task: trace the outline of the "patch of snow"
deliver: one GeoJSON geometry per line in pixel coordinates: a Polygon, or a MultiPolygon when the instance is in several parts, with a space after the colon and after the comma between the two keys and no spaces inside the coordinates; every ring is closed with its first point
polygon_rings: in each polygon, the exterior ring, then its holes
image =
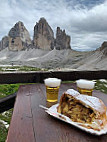
{"type": "Polygon", "coordinates": [[[7,130],[9,128],[9,124],[6,122],[2,120],[0,120],[1,123],[3,123],[7,130]]]}
{"type": "Polygon", "coordinates": [[[0,57],[0,60],[4,60],[8,58],[5,56],[4,57],[0,57]]]}
{"type": "Polygon", "coordinates": [[[107,84],[104,84],[105,87],[107,87],[107,84]]]}
{"type": "Polygon", "coordinates": [[[99,81],[107,83],[107,80],[105,79],[100,79],[99,81]]]}

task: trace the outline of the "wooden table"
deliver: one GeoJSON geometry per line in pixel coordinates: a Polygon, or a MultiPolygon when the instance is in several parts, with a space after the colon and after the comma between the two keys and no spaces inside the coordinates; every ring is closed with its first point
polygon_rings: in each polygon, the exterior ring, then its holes
{"type": "MultiPolygon", "coordinates": [[[[107,142],[107,133],[106,135],[98,136],[92,135],[77,128],[73,126],[54,118],[46,113],[43,109],[38,106],[41,104],[48,107],[49,107],[50,104],[46,102],[46,97],[45,88],[44,84],[34,84],[30,85],[26,85],[20,86],[17,96],[15,104],[12,118],[8,133],[7,142],[107,142]]],[[[76,89],[76,85],[74,84],[62,84],[60,88],[59,95],[59,99],[62,94],[65,91],[70,88],[72,88],[76,89]]],[[[106,105],[107,107],[107,95],[98,91],[94,91],[92,96],[96,96],[102,99],[106,105]]]]}

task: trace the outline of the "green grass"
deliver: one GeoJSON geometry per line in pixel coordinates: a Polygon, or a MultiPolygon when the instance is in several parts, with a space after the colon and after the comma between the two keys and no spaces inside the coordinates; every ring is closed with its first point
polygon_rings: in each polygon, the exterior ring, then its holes
{"type": "Polygon", "coordinates": [[[13,109],[9,109],[11,110],[5,111],[5,112],[0,114],[0,119],[6,122],[8,123],[6,124],[10,124],[11,116],[11,115],[13,111],[13,109]]]}
{"type": "MultiPolygon", "coordinates": [[[[0,85],[0,98],[2,98],[14,93],[18,91],[19,85],[22,85],[20,84],[3,84],[5,85],[0,85]]],[[[2,120],[8,124],[9,126],[11,118],[13,109],[11,109],[5,112],[0,114],[0,120],[2,120]]],[[[5,142],[7,135],[8,131],[8,127],[7,129],[4,124],[1,122],[0,123],[0,142],[5,142]]]]}
{"type": "MultiPolygon", "coordinates": [[[[14,93],[18,91],[18,89],[21,84],[3,84],[5,85],[0,85],[0,98],[2,98],[14,93]]],[[[11,109],[5,112],[0,114],[0,120],[2,120],[8,124],[9,126],[11,118],[13,109],[11,109]]],[[[8,127],[7,129],[4,124],[1,122],[0,123],[0,142],[5,142],[7,135],[8,131],[8,127]]]]}
{"type": "Polygon", "coordinates": [[[75,81],[62,81],[62,83],[75,83],[75,81]]]}
{"type": "Polygon", "coordinates": [[[0,85],[0,98],[6,97],[6,96],[14,93],[17,92],[17,91],[19,87],[19,85],[22,85],[20,84],[3,84],[5,85],[0,85]]]}
{"type": "Polygon", "coordinates": [[[5,142],[7,136],[8,130],[9,129],[6,129],[4,125],[0,122],[0,142],[5,142]]]}
{"type": "MultiPolygon", "coordinates": [[[[9,125],[10,123],[11,118],[13,109],[11,109],[5,112],[0,114],[0,119],[4,121],[5,123],[9,125]]],[[[4,124],[1,122],[0,123],[0,142],[5,142],[7,135],[8,131],[8,127],[7,129],[4,124]]]]}
{"type": "Polygon", "coordinates": [[[103,82],[100,80],[96,80],[95,89],[98,90],[99,90],[104,93],[107,94],[107,80],[103,81],[103,82]]]}
{"type": "Polygon", "coordinates": [[[18,71],[47,71],[47,69],[43,69],[34,67],[26,66],[10,66],[6,67],[0,67],[0,71],[6,72],[11,71],[9,72],[18,71]]]}

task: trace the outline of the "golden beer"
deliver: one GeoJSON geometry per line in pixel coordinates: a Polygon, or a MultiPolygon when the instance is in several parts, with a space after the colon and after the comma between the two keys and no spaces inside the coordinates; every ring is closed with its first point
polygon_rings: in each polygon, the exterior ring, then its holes
{"type": "Polygon", "coordinates": [[[46,87],[47,101],[50,102],[57,102],[58,100],[58,99],[59,86],[57,87],[52,87],[46,86],[46,87]]]}
{"type": "Polygon", "coordinates": [[[80,94],[84,94],[87,95],[92,96],[93,89],[85,89],[77,87],[78,90],[80,94]]]}
{"type": "Polygon", "coordinates": [[[44,80],[46,88],[46,94],[48,103],[49,102],[57,102],[58,100],[58,95],[59,89],[61,82],[61,80],[56,78],[49,78],[44,80]]]}
{"type": "Polygon", "coordinates": [[[95,83],[94,81],[84,80],[86,79],[81,79],[76,81],[77,85],[77,88],[80,94],[84,94],[87,95],[92,96],[92,94],[95,83]]]}

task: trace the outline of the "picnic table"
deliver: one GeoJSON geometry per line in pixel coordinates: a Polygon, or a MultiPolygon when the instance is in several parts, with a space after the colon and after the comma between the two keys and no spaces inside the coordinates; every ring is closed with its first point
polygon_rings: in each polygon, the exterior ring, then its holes
{"type": "MultiPolygon", "coordinates": [[[[44,106],[49,107],[53,104],[46,102],[46,92],[44,84],[31,84],[29,85],[21,85],[19,88],[16,99],[15,103],[12,117],[8,133],[7,140],[6,142],[107,142],[107,134],[99,136],[96,136],[81,130],[73,126],[55,118],[46,113],[43,109],[39,107],[39,105],[43,105],[44,106]]],[[[75,83],[62,83],[59,92],[59,99],[64,91],[71,88],[76,89],[76,87],[75,83]]],[[[103,100],[106,106],[107,106],[107,94],[102,93],[98,90],[94,90],[93,95],[98,97],[103,100]]]]}

